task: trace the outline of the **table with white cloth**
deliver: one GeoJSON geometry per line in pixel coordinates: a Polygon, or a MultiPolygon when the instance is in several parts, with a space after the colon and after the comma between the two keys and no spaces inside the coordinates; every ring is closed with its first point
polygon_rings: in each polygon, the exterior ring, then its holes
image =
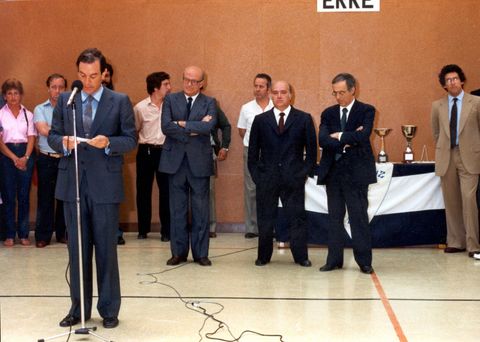
{"type": "MultiPolygon", "coordinates": [[[[438,244],[443,244],[446,240],[446,225],[444,205],[440,184],[440,178],[434,175],[434,163],[415,163],[409,164],[377,163],[377,183],[369,186],[369,206],[368,210],[373,247],[387,247],[438,244]]],[[[307,180],[305,188],[306,192],[305,205],[308,221],[309,243],[326,245],[328,241],[328,214],[326,190],[324,185],[318,185],[315,177],[307,180]]],[[[281,209],[280,208],[276,236],[278,241],[288,241],[288,229],[281,209]]],[[[346,234],[346,246],[350,244],[350,230],[347,213],[345,218],[346,234]]]]}

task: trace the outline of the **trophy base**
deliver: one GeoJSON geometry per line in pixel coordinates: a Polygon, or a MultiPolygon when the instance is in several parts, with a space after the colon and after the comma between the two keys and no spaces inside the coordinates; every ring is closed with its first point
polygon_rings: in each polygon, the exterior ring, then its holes
{"type": "Polygon", "coordinates": [[[413,154],[414,153],[409,153],[405,152],[404,155],[404,163],[412,163],[414,161],[413,154]]]}
{"type": "Polygon", "coordinates": [[[377,158],[378,163],[384,163],[388,162],[388,157],[385,153],[385,155],[378,155],[378,160],[377,158]]]}

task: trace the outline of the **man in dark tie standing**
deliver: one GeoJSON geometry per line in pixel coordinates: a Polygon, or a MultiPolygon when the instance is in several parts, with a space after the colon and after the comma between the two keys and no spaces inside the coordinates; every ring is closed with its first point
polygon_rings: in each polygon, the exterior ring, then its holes
{"type": "Polygon", "coordinates": [[[329,215],[328,240],[328,254],[326,264],[319,269],[323,272],[343,268],[344,243],[347,236],[344,224],[345,213],[347,209],[350,222],[354,257],[362,272],[369,274],[373,272],[372,263],[371,236],[367,211],[368,207],[368,185],[376,182],[376,173],[374,157],[369,139],[372,131],[375,113],[375,107],[365,104],[355,99],[356,81],[352,74],[343,73],[336,76],[332,81],[333,94],[338,104],[325,109],[321,115],[321,121],[319,135],[319,145],[323,149],[318,174],[318,184],[326,184],[329,215]]]}
{"type": "Polygon", "coordinates": [[[448,94],[441,99],[433,102],[431,115],[433,135],[436,143],[435,168],[436,175],[441,177],[441,184],[445,205],[447,225],[447,246],[443,252],[447,253],[454,253],[468,251],[469,257],[473,257],[476,253],[480,253],[478,209],[476,195],[480,170],[480,98],[464,92],[463,87],[466,77],[459,65],[445,65],[439,75],[439,82],[448,94]]]}
{"type": "Polygon", "coordinates": [[[187,260],[190,242],[194,261],[203,266],[210,266],[211,262],[208,257],[209,241],[209,186],[210,176],[214,174],[214,167],[210,134],[217,121],[216,110],[216,100],[200,93],[204,80],[204,71],[195,65],[185,68],[183,75],[183,91],[167,95],[163,103],[161,123],[162,130],[166,137],[160,161],[159,171],[169,174],[169,185],[171,228],[170,236],[172,257],[167,261],[167,265],[177,265],[187,260]],[[191,240],[187,227],[189,206],[191,206],[191,240]]]}
{"type": "Polygon", "coordinates": [[[290,247],[295,263],[308,268],[311,264],[308,258],[306,214],[304,205],[305,195],[305,182],[316,161],[316,136],[312,116],[291,106],[292,90],[290,84],[284,81],[277,81],[272,88],[272,97],[274,108],[256,116],[251,127],[248,151],[248,167],[256,187],[257,214],[259,235],[258,255],[255,265],[263,266],[270,262],[273,250],[273,233],[276,220],[279,200],[281,201],[290,232],[290,247]]]}
{"type": "Polygon", "coordinates": [[[48,143],[55,151],[64,155],[59,162],[56,190],[56,198],[64,202],[65,219],[68,233],[68,245],[70,265],[70,294],[72,303],[68,315],[60,322],[60,326],[67,327],[79,323],[81,318],[80,295],[80,286],[84,286],[85,303],[84,312],[87,321],[91,316],[93,290],[92,285],[92,261],[93,249],[95,245],[95,262],[97,271],[98,297],[97,307],[105,328],[113,328],[117,326],[121,301],[119,273],[117,255],[117,234],[119,215],[119,204],[124,198],[122,170],[123,162],[123,154],[134,149],[136,145],[134,116],[132,106],[128,96],[110,90],[102,86],[102,70],[105,70],[106,59],[98,49],[87,49],[81,53],[77,60],[78,76],[83,85],[83,90],[75,96],[76,122],[73,122],[72,106],[66,106],[71,92],[61,93],[54,111],[52,125],[48,138],[48,143]],[[80,197],[84,284],[79,284],[79,271],[76,194],[76,176],[74,150],[77,148],[80,197]],[[75,124],[77,135],[86,139],[75,147],[73,137],[75,124]]]}

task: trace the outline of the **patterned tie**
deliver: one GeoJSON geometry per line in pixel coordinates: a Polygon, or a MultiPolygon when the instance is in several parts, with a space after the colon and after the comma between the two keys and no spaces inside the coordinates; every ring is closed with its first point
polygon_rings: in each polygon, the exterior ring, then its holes
{"type": "Polygon", "coordinates": [[[278,127],[280,135],[281,134],[284,132],[285,128],[285,124],[284,119],[285,113],[281,112],[279,115],[280,117],[278,127]]]}
{"type": "Polygon", "coordinates": [[[457,113],[458,111],[457,106],[457,102],[458,98],[453,98],[454,103],[451,110],[450,127],[451,149],[452,148],[454,148],[457,144],[456,145],[457,129],[457,113]]]}
{"type": "Polygon", "coordinates": [[[88,139],[93,120],[93,115],[92,104],[93,98],[90,94],[87,98],[87,100],[83,114],[83,126],[85,134],[86,138],[87,137],[88,139]]]}
{"type": "Polygon", "coordinates": [[[345,130],[347,119],[347,114],[348,110],[347,108],[343,108],[342,110],[341,123],[341,131],[343,132],[345,130]]]}
{"type": "Polygon", "coordinates": [[[186,110],[187,108],[187,113],[186,120],[188,120],[190,115],[192,105],[192,101],[193,101],[192,97],[188,97],[187,105],[186,110]]]}

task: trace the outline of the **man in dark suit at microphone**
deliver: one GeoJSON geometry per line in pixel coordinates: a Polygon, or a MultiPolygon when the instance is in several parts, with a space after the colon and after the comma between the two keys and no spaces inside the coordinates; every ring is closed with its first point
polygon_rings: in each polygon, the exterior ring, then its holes
{"type": "Polygon", "coordinates": [[[54,112],[51,130],[48,139],[49,145],[64,156],[59,163],[56,191],[56,197],[63,201],[68,235],[68,244],[70,267],[70,294],[72,303],[68,315],[60,322],[60,326],[67,327],[79,323],[81,319],[80,296],[80,285],[84,286],[85,302],[84,311],[86,321],[91,317],[92,301],[92,262],[93,246],[95,246],[95,256],[99,297],[97,307],[105,328],[113,328],[117,326],[121,299],[117,251],[117,233],[119,213],[119,204],[124,198],[122,172],[123,154],[135,148],[136,139],[133,109],[130,101],[127,96],[102,87],[102,72],[105,68],[106,59],[98,49],[87,49],[81,53],[77,60],[78,74],[84,89],[75,95],[76,123],[73,122],[72,108],[67,103],[71,93],[61,94],[54,112]],[[81,222],[84,284],[79,284],[79,270],[76,195],[76,179],[74,149],[77,149],[78,161],[78,178],[80,193],[81,222]],[[75,146],[74,133],[75,124],[78,137],[84,138],[75,146]]]}

